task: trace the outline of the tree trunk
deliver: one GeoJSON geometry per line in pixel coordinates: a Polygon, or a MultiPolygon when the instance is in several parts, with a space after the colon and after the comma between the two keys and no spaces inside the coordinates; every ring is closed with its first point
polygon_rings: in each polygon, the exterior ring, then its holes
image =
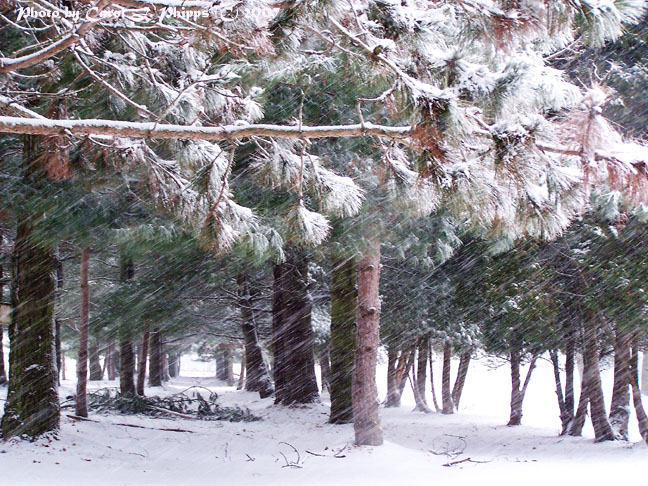
{"type": "Polygon", "coordinates": [[[146,374],[146,369],[147,359],[149,352],[149,348],[150,338],[151,332],[145,332],[143,337],[142,342],[140,349],[140,358],[137,364],[137,380],[136,391],[139,396],[144,396],[145,392],[144,393],[146,374]]]}
{"type": "Polygon", "coordinates": [[[169,354],[169,374],[170,378],[176,378],[179,376],[180,356],[179,352],[174,352],[169,354]]]}
{"type": "Polygon", "coordinates": [[[563,393],[560,372],[560,367],[558,353],[555,349],[550,351],[550,356],[553,368],[556,391],[557,399],[559,407],[560,416],[562,427],[561,436],[567,433],[570,423],[573,418],[573,409],[570,414],[567,409],[563,393]]]}
{"type": "Polygon", "coordinates": [[[603,392],[601,384],[599,365],[599,354],[597,336],[596,315],[590,310],[586,308],[584,319],[585,328],[584,337],[584,380],[587,384],[587,388],[590,406],[591,419],[594,429],[596,442],[614,440],[614,434],[607,417],[603,392]]]}
{"type": "Polygon", "coordinates": [[[246,391],[258,392],[261,398],[265,398],[271,396],[274,392],[271,378],[270,378],[267,366],[263,358],[262,349],[258,339],[255,316],[253,308],[254,298],[257,292],[249,284],[247,277],[242,272],[237,278],[239,286],[239,296],[238,303],[241,314],[242,324],[242,332],[245,344],[244,355],[242,359],[242,366],[245,365],[245,372],[241,375],[246,376],[245,387],[246,391]]]}
{"type": "MultiPolygon", "coordinates": [[[[648,444],[648,417],[643,406],[641,392],[639,384],[638,367],[638,347],[635,343],[631,351],[631,354],[629,359],[630,377],[632,388],[633,403],[638,421],[639,431],[644,441],[648,444]]],[[[646,354],[644,351],[644,362],[646,359],[646,354]]]]}
{"type": "Polygon", "coordinates": [[[452,399],[455,409],[458,410],[461,397],[466,379],[472,354],[472,348],[467,348],[461,352],[457,375],[452,392],[452,399]]]}
{"type": "Polygon", "coordinates": [[[617,440],[628,440],[628,428],[630,413],[630,395],[629,391],[630,383],[630,357],[631,337],[629,334],[622,331],[617,326],[615,340],[614,375],[614,380],[612,400],[611,405],[609,419],[614,435],[617,440]]]}
{"type": "Polygon", "coordinates": [[[321,373],[321,392],[327,391],[330,393],[331,388],[330,385],[330,377],[331,373],[330,368],[330,359],[329,350],[328,345],[322,352],[319,358],[319,361],[321,373]]]}
{"type": "Polygon", "coordinates": [[[225,382],[228,380],[229,368],[228,351],[230,355],[232,353],[226,345],[220,345],[216,352],[216,378],[225,382]]]}
{"type": "Polygon", "coordinates": [[[392,346],[388,346],[387,351],[388,358],[387,369],[387,396],[385,402],[385,407],[396,407],[400,406],[397,389],[397,381],[396,377],[397,375],[398,351],[392,346]]]}
{"type": "Polygon", "coordinates": [[[103,372],[100,361],[99,348],[98,343],[96,339],[91,339],[89,349],[89,358],[90,370],[89,381],[99,381],[103,379],[103,372]]]}
{"type": "Polygon", "coordinates": [[[88,417],[87,400],[88,360],[88,329],[89,307],[89,291],[88,276],[90,253],[90,248],[83,248],[81,257],[80,276],[80,289],[81,297],[80,312],[79,335],[79,345],[77,361],[76,409],[76,415],[83,417],[88,417]]]}
{"type": "Polygon", "coordinates": [[[240,370],[239,379],[237,386],[237,390],[242,390],[245,383],[246,365],[246,356],[245,349],[242,354],[240,366],[240,370]]]}
{"type": "Polygon", "coordinates": [[[433,367],[433,357],[434,353],[431,344],[429,344],[429,359],[430,381],[430,386],[433,402],[434,407],[436,412],[440,412],[441,408],[439,407],[437,398],[436,393],[434,378],[433,367]]]}
{"type": "Polygon", "coordinates": [[[575,334],[573,330],[568,333],[566,347],[566,352],[565,356],[566,360],[565,367],[565,409],[567,416],[572,417],[573,419],[574,414],[575,401],[574,384],[574,374],[575,352],[575,334]]]}
{"type": "Polygon", "coordinates": [[[311,320],[312,298],[309,291],[308,262],[298,250],[289,247],[286,251],[286,261],[274,266],[273,319],[273,372],[275,379],[275,403],[287,405],[298,403],[312,403],[318,399],[319,391],[316,380],[313,342],[314,338],[311,320]]]}
{"type": "Polygon", "coordinates": [[[57,384],[60,386],[61,379],[66,379],[62,375],[64,364],[62,355],[61,328],[59,320],[55,318],[54,323],[55,345],[55,363],[57,370],[57,384]]]}
{"type": "MultiPolygon", "coordinates": [[[[0,385],[7,383],[7,377],[4,360],[4,350],[3,346],[4,334],[4,327],[0,322],[0,385]]],[[[2,280],[4,277],[2,264],[0,262],[0,302],[3,302],[3,292],[4,286],[2,280]]]]}
{"type": "MultiPolygon", "coordinates": [[[[10,378],[8,394],[1,426],[4,439],[25,434],[32,438],[58,429],[60,412],[57,390],[57,371],[55,365],[53,316],[56,284],[55,279],[56,261],[54,250],[41,242],[35,232],[34,225],[44,218],[44,214],[37,212],[28,217],[19,218],[13,254],[12,314],[9,329],[10,348],[9,361],[9,372],[10,378]]],[[[25,190],[40,191],[45,177],[39,169],[36,159],[39,154],[38,145],[39,137],[26,136],[23,163],[25,190]]]]}
{"type": "Polygon", "coordinates": [[[108,347],[106,353],[106,366],[105,366],[107,374],[108,380],[112,381],[116,379],[115,358],[115,352],[114,345],[112,342],[108,347]]]}
{"type": "Polygon", "coordinates": [[[522,405],[520,373],[521,355],[518,349],[513,348],[510,352],[511,380],[512,387],[511,390],[510,413],[510,419],[507,425],[512,426],[520,425],[522,416],[522,405]]]}
{"type": "Polygon", "coordinates": [[[578,406],[576,413],[569,426],[568,435],[573,436],[581,436],[583,427],[587,416],[587,411],[589,402],[588,385],[586,381],[582,379],[581,384],[581,389],[578,406]]]}
{"type": "Polygon", "coordinates": [[[451,392],[451,364],[452,344],[449,339],[446,339],[444,343],[443,363],[442,374],[442,414],[454,414],[454,405],[451,392]]]}
{"type": "Polygon", "coordinates": [[[335,424],[349,423],[353,421],[352,385],[355,339],[355,331],[357,299],[356,283],[357,275],[356,262],[355,258],[342,258],[332,257],[331,291],[331,324],[330,365],[331,369],[330,384],[331,409],[329,422],[335,424]]]}
{"type": "Polygon", "coordinates": [[[170,380],[169,367],[168,358],[168,354],[166,351],[166,342],[162,336],[161,349],[161,367],[162,381],[167,382],[170,380]]]}
{"type": "MultiPolygon", "coordinates": [[[[120,336],[120,361],[119,365],[120,393],[122,397],[135,396],[136,392],[135,377],[134,379],[135,369],[135,358],[131,338],[131,331],[127,322],[122,321],[119,328],[120,336]]],[[[120,257],[120,283],[127,284],[134,276],[134,266],[132,260],[122,254],[120,257]]]]}
{"type": "Polygon", "coordinates": [[[644,349],[642,360],[641,383],[641,389],[644,394],[648,394],[648,349],[644,349]]]}
{"type": "Polygon", "coordinates": [[[377,350],[379,343],[379,329],[380,307],[379,287],[380,279],[380,243],[374,243],[373,253],[362,257],[358,264],[358,292],[356,348],[355,354],[352,390],[355,439],[356,445],[382,445],[383,438],[379,414],[379,403],[377,395],[376,378],[377,350]]]}
{"type": "Polygon", "coordinates": [[[415,381],[416,387],[416,393],[415,397],[416,401],[416,409],[422,411],[431,412],[425,398],[426,394],[427,369],[428,361],[429,345],[427,336],[420,339],[419,338],[417,354],[417,369],[415,381]]]}
{"type": "MultiPolygon", "coordinates": [[[[160,329],[156,328],[150,335],[149,349],[149,386],[155,387],[156,386],[162,386],[162,337],[160,329]]],[[[143,352],[140,360],[144,361],[143,352]]]]}

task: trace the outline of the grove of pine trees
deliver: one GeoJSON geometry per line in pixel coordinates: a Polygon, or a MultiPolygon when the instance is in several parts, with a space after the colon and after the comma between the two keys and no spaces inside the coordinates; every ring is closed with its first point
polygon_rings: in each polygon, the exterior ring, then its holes
{"type": "Polygon", "coordinates": [[[331,400],[330,424],[353,422],[357,445],[383,444],[376,379],[387,380],[386,407],[397,406],[410,380],[419,411],[455,414],[470,377],[470,361],[478,352],[506,358],[511,370],[510,426],[522,423],[524,398],[537,360],[548,355],[553,366],[563,434],[580,435],[589,410],[597,441],[627,439],[631,401],[644,439],[648,442],[648,422],[641,398],[639,355],[646,346],[648,198],[648,146],[640,144],[646,124],[641,97],[646,78],[643,51],[645,2],[638,0],[494,0],[331,0],[184,2],[170,0],[0,1],[0,301],[10,306],[8,371],[0,353],[0,384],[9,380],[1,435],[36,437],[59,429],[60,409],[57,384],[63,373],[77,374],[76,416],[87,416],[86,380],[119,379],[120,397],[132,399],[181,372],[179,356],[193,348],[218,363],[218,378],[286,406],[319,401],[316,362],[331,400]],[[611,410],[607,410],[599,363],[611,359],[615,370],[611,410]],[[376,377],[380,348],[386,351],[388,376],[376,377]],[[427,403],[426,383],[440,384],[440,396],[427,403]],[[77,370],[64,370],[65,352],[77,359],[77,370]],[[431,376],[435,357],[443,360],[442,376],[431,376]],[[583,377],[579,390],[574,379],[582,356],[583,377]]]}

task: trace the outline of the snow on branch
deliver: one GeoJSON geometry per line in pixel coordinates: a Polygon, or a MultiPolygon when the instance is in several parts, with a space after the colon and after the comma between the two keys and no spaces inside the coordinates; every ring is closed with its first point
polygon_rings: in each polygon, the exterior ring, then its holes
{"type": "Polygon", "coordinates": [[[371,123],[333,126],[286,126],[265,124],[231,125],[208,127],[181,125],[117,121],[98,119],[70,120],[32,119],[14,117],[0,116],[0,133],[10,133],[55,136],[69,135],[73,136],[104,135],[126,138],[154,139],[209,140],[219,141],[240,139],[261,136],[279,138],[308,139],[332,137],[339,138],[365,136],[375,136],[389,139],[402,140],[410,136],[411,126],[391,126],[375,125],[371,123]]]}

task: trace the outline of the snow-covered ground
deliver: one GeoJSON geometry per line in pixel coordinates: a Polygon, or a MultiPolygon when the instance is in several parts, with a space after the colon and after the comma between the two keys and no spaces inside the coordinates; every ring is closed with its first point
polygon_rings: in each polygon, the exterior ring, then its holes
{"type": "MultiPolygon", "coordinates": [[[[515,481],[527,484],[578,483],[601,484],[632,479],[643,481],[648,477],[648,447],[639,441],[633,417],[631,442],[593,444],[591,428],[586,428],[584,438],[558,437],[559,423],[550,363],[541,361],[529,387],[522,427],[506,428],[509,394],[508,369],[504,366],[493,369],[485,358],[472,363],[459,413],[451,416],[412,412],[413,400],[410,389],[405,392],[401,409],[381,409],[385,440],[383,447],[353,447],[353,425],[336,426],[327,424],[328,404],[326,394],[318,405],[291,408],[274,406],[271,399],[260,400],[257,394],[238,391],[213,379],[213,364],[195,361],[186,355],[182,363],[183,377],[172,381],[162,389],[148,389],[147,394],[179,392],[193,385],[204,386],[219,392],[221,404],[247,407],[264,420],[250,423],[209,422],[181,419],[159,419],[120,415],[90,415],[99,422],[77,422],[64,414],[58,440],[41,439],[35,442],[13,440],[0,445],[0,485],[183,485],[188,484],[341,485],[504,484],[515,481]],[[165,431],[161,428],[180,428],[191,432],[165,431]],[[120,424],[138,425],[146,428],[128,427],[120,424]]],[[[74,381],[64,381],[61,396],[72,392],[74,381]]],[[[604,372],[604,383],[609,396],[611,372],[604,372]]],[[[92,383],[93,388],[116,385],[111,382],[92,383]]],[[[379,384],[384,385],[384,369],[380,369],[379,384]]],[[[6,392],[5,386],[0,393],[3,399],[6,392]]],[[[74,369],[70,360],[68,370],[74,369]]]]}

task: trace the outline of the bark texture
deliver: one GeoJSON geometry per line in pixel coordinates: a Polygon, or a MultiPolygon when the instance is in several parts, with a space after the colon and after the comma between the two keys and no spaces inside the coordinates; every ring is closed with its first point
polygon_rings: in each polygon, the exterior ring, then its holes
{"type": "Polygon", "coordinates": [[[149,352],[149,386],[161,386],[163,377],[162,368],[162,335],[159,328],[150,333],[149,352]]]}
{"type": "Polygon", "coordinates": [[[331,409],[329,422],[335,424],[349,423],[353,421],[352,385],[355,341],[355,331],[357,302],[356,279],[357,268],[355,258],[337,258],[332,258],[331,293],[331,307],[330,382],[331,409]]]}
{"type": "Polygon", "coordinates": [[[630,358],[631,336],[617,328],[615,338],[614,377],[613,393],[612,398],[609,419],[614,435],[617,440],[628,440],[628,429],[630,414],[630,358]]]}
{"type": "Polygon", "coordinates": [[[601,381],[599,365],[599,353],[597,337],[596,315],[588,308],[585,312],[584,325],[585,323],[584,336],[584,375],[583,379],[587,384],[587,391],[589,399],[591,418],[595,433],[595,442],[614,440],[614,434],[607,417],[601,381]]]}
{"type": "Polygon", "coordinates": [[[472,348],[468,348],[461,351],[457,375],[452,391],[452,399],[455,409],[458,410],[461,397],[464,388],[469,367],[472,355],[472,348]]]}
{"type": "Polygon", "coordinates": [[[100,360],[99,349],[99,344],[96,339],[90,339],[89,350],[89,381],[99,381],[103,379],[103,370],[101,366],[100,360]]]}
{"type": "MultiPolygon", "coordinates": [[[[121,396],[133,396],[136,394],[135,377],[135,357],[132,343],[130,330],[126,322],[120,322],[120,361],[119,365],[120,381],[120,392],[121,396]]],[[[125,284],[134,278],[134,266],[131,259],[122,254],[120,257],[120,283],[125,284]]]]}
{"type": "Polygon", "coordinates": [[[356,346],[353,379],[353,408],[355,439],[356,445],[382,445],[383,437],[379,414],[379,403],[377,395],[376,376],[377,350],[379,343],[380,300],[379,295],[380,269],[380,243],[375,243],[371,254],[362,257],[358,263],[358,293],[356,346]]]}
{"type": "Polygon", "coordinates": [[[314,337],[311,320],[312,298],[309,290],[308,263],[300,251],[289,247],[286,251],[286,260],[282,263],[274,266],[273,311],[273,334],[272,338],[275,387],[275,402],[286,405],[297,403],[312,403],[320,397],[316,379],[314,352],[314,337]]]}
{"type": "MultiPolygon", "coordinates": [[[[639,384],[638,367],[638,353],[639,355],[638,346],[635,344],[632,349],[629,361],[630,373],[630,378],[632,389],[633,404],[635,409],[640,434],[647,445],[648,443],[648,417],[642,403],[642,395],[639,384]]],[[[644,361],[646,355],[644,351],[644,361]]]]}
{"type": "MultiPolygon", "coordinates": [[[[0,385],[7,383],[7,376],[5,367],[4,356],[3,342],[4,338],[4,328],[2,324],[0,324],[0,385]]],[[[2,264],[0,262],[0,302],[3,302],[3,294],[4,286],[2,280],[4,277],[2,264]]]]}
{"type": "Polygon", "coordinates": [[[142,341],[140,348],[139,360],[137,364],[137,376],[136,391],[139,396],[144,396],[144,392],[146,375],[146,368],[147,360],[149,352],[150,332],[145,332],[142,341]]]}
{"type": "MultiPolygon", "coordinates": [[[[58,429],[60,412],[57,390],[57,371],[55,365],[53,316],[56,285],[55,279],[56,261],[54,250],[37,238],[34,225],[44,218],[43,214],[33,213],[31,217],[19,219],[13,254],[12,314],[9,329],[10,348],[9,363],[10,380],[8,394],[1,425],[2,435],[5,439],[23,434],[32,438],[58,429]]],[[[36,160],[39,155],[39,137],[25,137],[23,160],[23,182],[29,190],[39,191],[45,179],[36,160]]]]}
{"type": "Polygon", "coordinates": [[[81,255],[80,278],[80,290],[81,298],[80,309],[79,338],[77,362],[76,408],[76,415],[83,417],[88,417],[87,402],[88,360],[88,345],[89,333],[88,329],[89,307],[89,286],[88,277],[90,253],[90,248],[84,248],[81,255]]]}
{"type": "Polygon", "coordinates": [[[454,405],[451,392],[451,367],[452,343],[447,339],[444,344],[442,378],[442,414],[454,414],[454,405]]]}
{"type": "Polygon", "coordinates": [[[242,322],[242,332],[245,344],[244,355],[241,366],[245,365],[245,390],[258,392],[261,398],[265,398],[273,394],[274,390],[267,366],[263,358],[262,349],[258,339],[256,321],[253,306],[254,300],[257,292],[250,284],[246,275],[242,274],[238,275],[239,293],[238,305],[240,309],[242,322]]]}
{"type": "Polygon", "coordinates": [[[526,376],[522,385],[521,382],[520,369],[522,356],[521,351],[517,348],[512,348],[510,354],[512,390],[511,392],[510,413],[510,418],[507,425],[512,426],[516,426],[521,424],[523,408],[522,408],[524,399],[531,377],[536,365],[537,359],[536,355],[530,361],[526,376]]]}

